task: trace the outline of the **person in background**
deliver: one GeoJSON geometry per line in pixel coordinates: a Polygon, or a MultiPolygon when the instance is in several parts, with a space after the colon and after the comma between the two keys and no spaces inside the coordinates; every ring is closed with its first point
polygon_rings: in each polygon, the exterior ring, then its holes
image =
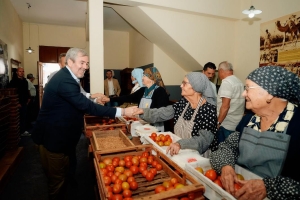
{"type": "Polygon", "coordinates": [[[133,114],[138,115],[143,119],[149,122],[160,122],[174,118],[174,133],[182,139],[170,145],[167,149],[167,153],[170,152],[170,155],[175,155],[179,153],[180,149],[195,149],[201,154],[205,153],[209,148],[213,151],[216,150],[217,142],[215,135],[217,130],[216,98],[212,88],[210,82],[204,74],[199,72],[191,72],[185,76],[180,87],[182,96],[181,100],[172,105],[165,107],[152,109],[146,108],[136,108],[133,114]]]}
{"type": "MultiPolygon", "coordinates": [[[[139,90],[134,93],[131,94],[113,98],[109,98],[105,99],[105,101],[116,102],[131,102],[139,104],[139,108],[157,108],[164,107],[168,105],[169,101],[168,95],[165,89],[164,83],[158,70],[156,67],[151,67],[145,69],[143,74],[142,83],[145,87],[140,88],[139,90]]],[[[169,131],[170,128],[168,123],[161,122],[157,122],[153,124],[159,131],[169,131]]]]}
{"type": "MultiPolygon", "coordinates": [[[[134,84],[134,87],[132,89],[130,94],[134,93],[135,92],[141,88],[142,87],[143,87],[142,79],[143,75],[143,69],[139,68],[136,68],[132,70],[131,75],[132,84],[134,84]]],[[[124,103],[120,106],[122,108],[130,106],[137,106],[137,104],[136,103],[126,102],[124,103]]]]}
{"type": "Polygon", "coordinates": [[[300,79],[294,74],[279,66],[267,66],[258,68],[249,74],[246,80],[246,84],[243,96],[246,100],[246,108],[251,109],[253,113],[245,115],[237,126],[236,131],[229,136],[224,142],[219,145],[218,150],[212,153],[210,160],[212,167],[220,174],[223,187],[237,199],[263,199],[266,197],[270,199],[300,199],[300,173],[298,165],[295,163],[300,157],[299,145],[300,143],[299,131],[300,113],[299,107],[300,97],[300,79]],[[234,170],[235,164],[239,165],[262,177],[262,180],[256,179],[239,181],[234,170]],[[240,184],[241,189],[234,191],[234,183],[240,184]]]}
{"type": "Polygon", "coordinates": [[[241,119],[244,113],[245,107],[245,99],[241,96],[244,90],[244,86],[242,82],[237,77],[233,75],[233,68],[231,63],[224,61],[219,64],[219,68],[218,73],[219,77],[222,81],[221,85],[219,89],[217,99],[218,129],[217,135],[218,139],[218,143],[224,141],[235,129],[238,123],[241,119]]]}
{"type": "Polygon", "coordinates": [[[216,86],[212,81],[212,79],[213,79],[215,75],[216,67],[214,63],[210,62],[209,62],[205,64],[203,68],[203,72],[207,77],[210,80],[212,88],[216,97],[217,97],[217,93],[216,86]]]}
{"type": "MultiPolygon", "coordinates": [[[[101,98],[103,95],[99,93],[91,94],[86,92],[82,87],[80,83],[79,82],[80,88],[80,90],[82,94],[92,101],[94,101],[96,104],[97,98],[101,98]]],[[[61,69],[65,67],[66,65],[66,53],[61,53],[59,56],[59,63],[58,63],[61,69]]],[[[57,71],[55,71],[51,73],[48,77],[48,83],[51,79],[59,70],[57,71]]]]}
{"type": "Polygon", "coordinates": [[[67,65],[56,73],[46,85],[42,105],[32,133],[32,139],[39,147],[42,165],[48,179],[48,185],[49,199],[62,199],[66,198],[66,188],[68,181],[68,177],[70,166],[70,154],[76,151],[76,146],[82,133],[83,125],[83,117],[85,113],[96,116],[104,116],[112,118],[124,115],[128,116],[132,116],[128,109],[115,108],[107,107],[94,103],[86,98],[80,91],[79,80],[83,77],[85,72],[89,67],[89,61],[88,54],[82,49],[76,48],[72,48],[67,51],[66,58],[67,65]]]}
{"type": "Polygon", "coordinates": [[[31,127],[31,124],[34,120],[35,122],[34,116],[35,116],[36,94],[36,89],[34,85],[33,84],[33,80],[34,82],[35,78],[32,73],[28,74],[27,75],[27,79],[26,79],[28,83],[28,89],[30,93],[30,102],[28,103],[27,116],[27,129],[28,131],[31,127]]]}
{"type": "Polygon", "coordinates": [[[13,78],[10,82],[8,87],[11,88],[17,88],[18,97],[19,101],[19,105],[20,121],[20,128],[21,136],[30,136],[30,134],[26,129],[26,118],[28,105],[30,101],[31,98],[30,95],[28,88],[28,83],[26,79],[25,77],[24,79],[24,70],[22,67],[18,67],[16,73],[17,76],[13,78]]]}
{"type": "MultiPolygon", "coordinates": [[[[119,83],[117,79],[113,78],[113,74],[112,70],[107,70],[106,73],[106,77],[107,77],[104,81],[104,95],[105,95],[110,98],[117,97],[119,97],[121,92],[121,89],[119,83]]],[[[111,106],[113,107],[118,106],[118,103],[116,102],[107,102],[106,104],[107,106],[111,106]]]]}

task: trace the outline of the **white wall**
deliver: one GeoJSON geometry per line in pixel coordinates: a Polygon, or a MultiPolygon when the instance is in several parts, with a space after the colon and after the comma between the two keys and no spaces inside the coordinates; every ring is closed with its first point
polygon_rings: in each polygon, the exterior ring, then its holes
{"type": "Polygon", "coordinates": [[[153,63],[153,44],[137,31],[134,30],[130,32],[130,40],[129,38],[130,46],[130,60],[130,68],[134,68],[142,66],[153,63]]]}
{"type": "Polygon", "coordinates": [[[129,32],[104,30],[104,68],[107,69],[121,69],[128,68],[129,66],[129,32]]]}

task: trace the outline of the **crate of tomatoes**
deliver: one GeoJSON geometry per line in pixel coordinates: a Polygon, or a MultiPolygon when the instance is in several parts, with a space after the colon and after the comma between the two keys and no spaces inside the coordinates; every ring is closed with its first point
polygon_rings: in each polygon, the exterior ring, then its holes
{"type": "MultiPolygon", "coordinates": [[[[204,185],[206,189],[204,195],[206,197],[209,199],[216,199],[216,200],[220,199],[235,200],[235,198],[230,194],[224,190],[222,184],[220,180],[220,176],[217,174],[215,170],[213,170],[210,164],[209,159],[205,158],[201,159],[196,162],[186,164],[185,168],[189,174],[193,176],[204,185]]],[[[235,165],[235,171],[237,175],[238,179],[244,180],[257,179],[262,179],[261,177],[237,165],[235,165]]],[[[236,190],[240,189],[241,187],[240,185],[236,184],[234,186],[236,190]]]]}
{"type": "Polygon", "coordinates": [[[196,199],[203,200],[205,199],[203,195],[205,189],[203,185],[186,172],[175,163],[159,151],[152,145],[140,145],[133,147],[127,148],[114,153],[103,154],[100,152],[94,152],[94,163],[97,176],[97,180],[100,197],[102,200],[117,199],[129,200],[134,199],[146,200],[173,199],[189,200],[196,199]]]}
{"type": "Polygon", "coordinates": [[[85,115],[84,118],[84,129],[86,137],[92,137],[92,132],[98,130],[100,131],[109,130],[121,129],[123,132],[127,133],[126,124],[117,118],[112,119],[107,117],[99,117],[95,116],[85,115]]]}

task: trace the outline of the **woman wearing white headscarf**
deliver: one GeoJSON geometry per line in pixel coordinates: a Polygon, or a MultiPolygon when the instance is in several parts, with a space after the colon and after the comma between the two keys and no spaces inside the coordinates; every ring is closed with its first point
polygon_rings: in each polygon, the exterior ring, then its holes
{"type": "Polygon", "coordinates": [[[141,88],[142,87],[143,87],[142,79],[143,75],[143,69],[139,68],[135,68],[131,73],[131,76],[132,84],[135,84],[131,91],[131,94],[135,92],[141,88]]]}
{"type": "Polygon", "coordinates": [[[162,107],[157,109],[141,108],[136,109],[133,115],[144,114],[139,116],[146,121],[153,123],[165,121],[174,118],[174,133],[182,139],[170,145],[167,150],[167,154],[169,151],[171,155],[178,154],[181,149],[195,149],[201,154],[210,148],[213,152],[216,149],[217,141],[215,136],[217,129],[216,97],[214,93],[211,85],[207,77],[203,73],[197,72],[191,72],[185,76],[180,87],[182,91],[181,94],[182,96],[181,100],[172,105],[166,107],[162,107]]]}
{"type": "Polygon", "coordinates": [[[300,116],[299,104],[300,100],[300,79],[294,74],[278,66],[268,66],[258,68],[249,74],[246,80],[245,90],[242,95],[246,98],[246,108],[250,109],[254,112],[244,116],[237,127],[235,132],[230,135],[227,139],[218,146],[218,150],[212,153],[210,160],[212,167],[220,174],[223,187],[237,199],[263,199],[267,197],[270,199],[300,199],[300,176],[299,165],[295,163],[300,157],[300,152],[299,148],[300,140],[299,128],[300,116]],[[262,180],[256,179],[242,181],[238,180],[234,169],[235,163],[262,177],[262,180]],[[234,185],[236,183],[242,186],[239,190],[235,191],[234,185]]]}

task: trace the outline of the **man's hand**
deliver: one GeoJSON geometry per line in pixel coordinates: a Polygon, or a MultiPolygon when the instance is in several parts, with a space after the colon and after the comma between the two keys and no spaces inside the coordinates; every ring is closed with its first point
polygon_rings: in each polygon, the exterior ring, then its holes
{"type": "Polygon", "coordinates": [[[125,108],[125,110],[124,115],[130,117],[132,117],[134,112],[137,108],[137,106],[131,106],[133,107],[129,107],[125,108]]]}
{"type": "Polygon", "coordinates": [[[234,183],[237,178],[235,171],[231,166],[227,165],[227,166],[222,167],[221,174],[221,181],[223,186],[226,191],[233,195],[235,191],[234,187],[234,183]]]}
{"type": "Polygon", "coordinates": [[[242,186],[241,188],[234,193],[234,197],[238,199],[239,200],[253,199],[258,200],[264,199],[266,196],[267,195],[265,186],[263,181],[258,179],[254,179],[250,180],[246,180],[248,181],[242,180],[237,180],[237,183],[242,186]]]}
{"type": "Polygon", "coordinates": [[[144,113],[143,110],[144,109],[138,108],[137,108],[133,110],[133,115],[139,115],[144,113]]]}
{"type": "Polygon", "coordinates": [[[97,97],[96,100],[97,103],[103,105],[111,100],[109,99],[111,98],[109,98],[104,95],[101,97],[97,97]]]}
{"type": "Polygon", "coordinates": [[[106,95],[102,94],[103,93],[94,93],[96,94],[91,94],[90,97],[91,99],[100,98],[101,98],[106,95]]]}
{"type": "Polygon", "coordinates": [[[170,153],[171,156],[176,155],[178,154],[181,148],[180,144],[178,143],[171,143],[166,150],[166,154],[170,153]]]}

